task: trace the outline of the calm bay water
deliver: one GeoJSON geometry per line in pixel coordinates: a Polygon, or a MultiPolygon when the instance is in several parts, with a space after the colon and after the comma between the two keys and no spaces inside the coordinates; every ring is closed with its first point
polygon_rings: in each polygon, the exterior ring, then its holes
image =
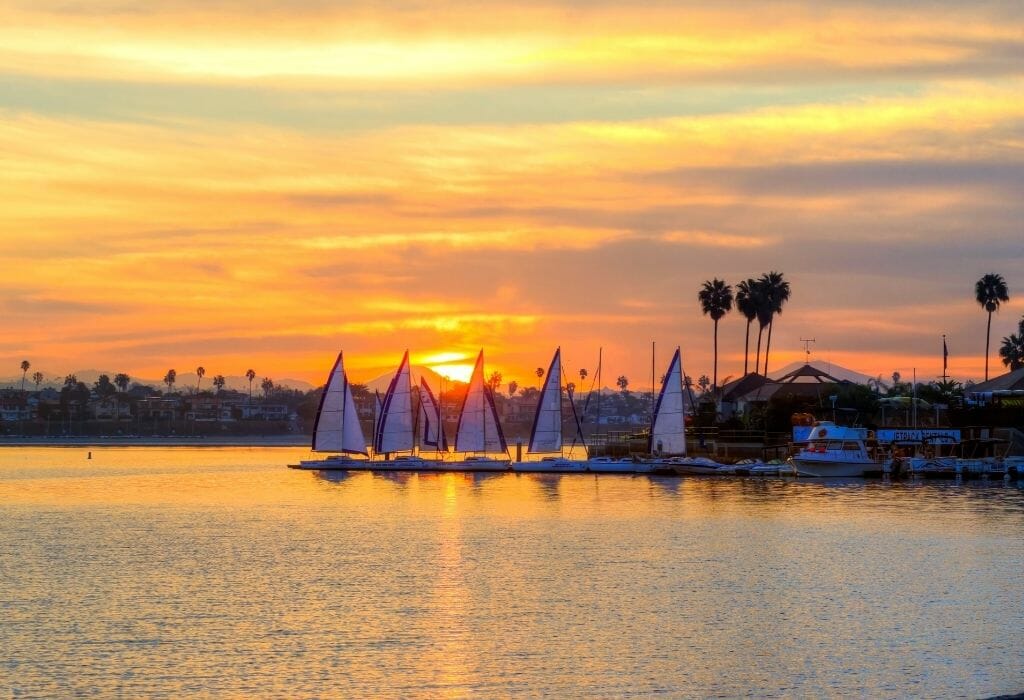
{"type": "Polygon", "coordinates": [[[92,461],[84,448],[0,449],[0,692],[16,697],[83,695],[173,697],[184,695],[439,697],[488,696],[739,696],[978,697],[1024,690],[1024,492],[1015,485],[842,483],[595,476],[517,476],[324,474],[286,470],[284,465],[308,454],[294,449],[92,448],[92,461]]]}

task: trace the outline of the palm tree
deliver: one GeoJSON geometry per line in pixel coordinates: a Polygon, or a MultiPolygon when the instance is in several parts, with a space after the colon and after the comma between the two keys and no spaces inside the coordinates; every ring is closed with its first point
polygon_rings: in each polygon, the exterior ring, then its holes
{"type": "Polygon", "coordinates": [[[543,376],[544,374],[544,369],[541,367],[537,367],[535,371],[535,373],[539,381],[543,376]]]}
{"type": "Polygon", "coordinates": [[[32,379],[36,386],[36,390],[38,391],[40,385],[44,379],[44,375],[38,371],[33,374],[32,379]]]}
{"type": "Polygon", "coordinates": [[[196,368],[197,382],[197,387],[196,392],[199,393],[201,381],[205,375],[206,371],[204,367],[199,366],[196,368]]]}
{"type": "Polygon", "coordinates": [[[999,351],[1003,364],[1013,371],[1019,369],[1024,368],[1024,318],[1022,318],[1019,325],[1017,334],[1012,334],[1003,338],[1001,347],[999,351]]]}
{"type": "Polygon", "coordinates": [[[756,309],[756,316],[759,326],[758,339],[755,360],[755,373],[760,372],[761,365],[760,361],[761,355],[762,338],[764,330],[770,324],[772,317],[769,301],[767,295],[766,285],[763,276],[755,281],[751,293],[753,304],[756,309]]]}
{"type": "Polygon", "coordinates": [[[502,374],[494,370],[489,377],[486,383],[488,387],[492,392],[496,392],[500,386],[502,379],[502,374]]]}
{"type": "Polygon", "coordinates": [[[988,321],[986,339],[985,366],[985,381],[989,379],[989,360],[991,325],[992,313],[998,310],[1001,302],[1009,302],[1008,289],[1005,281],[1000,274],[990,273],[985,275],[976,282],[975,288],[976,300],[988,313],[988,321]]]}
{"type": "Polygon", "coordinates": [[[176,370],[170,368],[165,375],[163,381],[168,387],[168,393],[171,393],[173,386],[176,381],[176,370]]]}
{"type": "Polygon", "coordinates": [[[517,391],[519,386],[517,382],[513,380],[509,382],[508,387],[509,397],[512,398],[517,391]]]}
{"type": "Polygon", "coordinates": [[[733,295],[731,286],[716,278],[710,281],[706,281],[698,293],[698,299],[703,313],[711,317],[714,323],[714,356],[713,387],[717,389],[717,333],[719,320],[731,310],[733,301],[733,295]]]}
{"type": "Polygon", "coordinates": [[[579,371],[579,375],[581,382],[581,386],[589,374],[587,369],[583,368],[582,367],[579,371]]]}
{"type": "Polygon", "coordinates": [[[629,381],[625,375],[621,375],[617,378],[616,382],[620,389],[624,396],[627,392],[629,381]]]}
{"type": "Polygon", "coordinates": [[[26,377],[27,372],[31,365],[28,360],[23,360],[20,365],[20,367],[23,373],[22,383],[21,387],[21,391],[24,392],[24,388],[26,377]]]}
{"type": "Polygon", "coordinates": [[[768,334],[765,351],[764,370],[764,376],[768,375],[768,362],[774,315],[781,315],[783,307],[790,297],[790,285],[784,278],[783,273],[772,271],[762,276],[762,280],[765,297],[765,304],[769,313],[768,334]]]}
{"type": "Polygon", "coordinates": [[[735,303],[737,308],[743,315],[747,322],[746,327],[744,364],[744,377],[748,372],[749,343],[750,325],[757,317],[758,300],[757,295],[757,281],[751,278],[742,281],[736,285],[735,303]]]}
{"type": "Polygon", "coordinates": [[[246,371],[245,375],[248,380],[249,384],[249,400],[251,403],[252,391],[252,383],[257,375],[254,370],[250,368],[246,371]]]}
{"type": "Polygon", "coordinates": [[[274,384],[271,378],[264,378],[261,383],[261,389],[262,389],[264,398],[268,398],[274,388],[274,384]]]}
{"type": "Polygon", "coordinates": [[[213,379],[212,383],[215,387],[218,394],[222,390],[226,383],[225,376],[217,374],[213,379]]]}
{"type": "Polygon", "coordinates": [[[130,384],[130,378],[128,374],[123,373],[119,373],[115,375],[113,382],[120,390],[120,391],[125,392],[130,384]]]}

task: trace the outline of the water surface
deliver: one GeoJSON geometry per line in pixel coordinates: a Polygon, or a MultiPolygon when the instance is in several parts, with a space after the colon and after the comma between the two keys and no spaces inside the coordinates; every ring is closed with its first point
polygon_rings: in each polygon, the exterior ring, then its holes
{"type": "Polygon", "coordinates": [[[15,697],[83,695],[173,697],[185,695],[440,697],[531,695],[563,696],[762,696],[977,697],[1024,690],[1024,584],[1024,492],[1015,485],[979,483],[964,485],[567,475],[393,475],[295,472],[282,466],[308,454],[303,448],[13,448],[0,450],[0,689],[15,697]]]}

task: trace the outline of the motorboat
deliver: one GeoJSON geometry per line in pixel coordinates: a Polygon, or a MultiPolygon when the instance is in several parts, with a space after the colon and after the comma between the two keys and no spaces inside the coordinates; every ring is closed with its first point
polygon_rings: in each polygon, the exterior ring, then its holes
{"type": "Polygon", "coordinates": [[[839,426],[830,421],[822,421],[814,424],[805,442],[789,460],[800,477],[863,477],[866,472],[883,472],[889,462],[879,454],[874,446],[869,443],[866,429],[839,426]]]}

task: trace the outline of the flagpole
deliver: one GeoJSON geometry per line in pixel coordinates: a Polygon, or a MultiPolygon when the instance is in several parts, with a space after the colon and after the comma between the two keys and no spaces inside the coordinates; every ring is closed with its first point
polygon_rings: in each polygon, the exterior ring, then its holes
{"type": "Polygon", "coordinates": [[[946,335],[944,334],[942,335],[943,341],[943,372],[942,377],[944,384],[948,379],[948,349],[946,341],[946,335]]]}

